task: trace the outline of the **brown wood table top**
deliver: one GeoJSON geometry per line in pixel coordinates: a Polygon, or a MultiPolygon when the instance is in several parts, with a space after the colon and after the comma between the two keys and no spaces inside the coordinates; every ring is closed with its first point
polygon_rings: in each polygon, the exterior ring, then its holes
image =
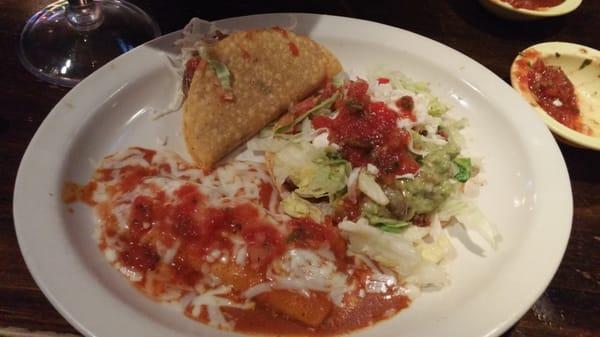
{"type": "MultiPolygon", "coordinates": [[[[488,13],[474,0],[366,1],[217,1],[213,7],[198,1],[174,1],[148,0],[133,1],[155,18],[164,33],[181,29],[193,15],[209,20],[249,14],[273,12],[305,12],[331,14],[366,19],[402,28],[431,38],[462,52],[490,69],[504,80],[508,82],[510,64],[517,53],[530,45],[546,41],[567,41],[600,49],[600,0],[584,0],[579,9],[567,16],[534,22],[521,23],[502,20],[488,13]]],[[[37,128],[55,104],[66,94],[69,90],[41,82],[25,71],[17,59],[16,48],[20,32],[27,18],[50,1],[0,0],[0,145],[0,192],[0,336],[17,334],[6,329],[23,328],[29,331],[55,332],[77,334],[76,330],[58,314],[36,285],[26,267],[17,244],[12,213],[12,203],[14,183],[20,159],[37,128]]],[[[569,170],[574,199],[573,227],[566,254],[551,284],[529,311],[504,336],[583,337],[600,336],[600,152],[578,149],[561,144],[560,148],[569,170]]]]}

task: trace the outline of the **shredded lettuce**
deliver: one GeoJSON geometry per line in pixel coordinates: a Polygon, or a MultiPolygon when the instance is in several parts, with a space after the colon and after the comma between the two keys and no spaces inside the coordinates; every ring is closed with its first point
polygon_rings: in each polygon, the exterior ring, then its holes
{"type": "Polygon", "coordinates": [[[310,144],[302,142],[303,143],[290,143],[275,154],[275,161],[273,167],[276,182],[280,187],[288,178],[297,187],[295,191],[299,196],[307,198],[315,198],[328,197],[331,201],[335,198],[337,193],[346,189],[347,178],[351,170],[350,164],[346,160],[335,158],[330,158],[326,149],[321,148],[317,148],[310,144]]]}
{"type": "Polygon", "coordinates": [[[468,121],[465,119],[454,120],[450,119],[446,119],[440,124],[439,129],[446,134],[448,142],[454,147],[456,153],[460,152],[460,147],[465,143],[464,138],[460,132],[464,127],[468,125],[468,121]]]}
{"type": "Polygon", "coordinates": [[[469,179],[471,175],[471,171],[472,167],[470,158],[461,157],[457,157],[454,159],[454,163],[456,166],[458,171],[454,176],[454,178],[460,182],[465,182],[469,179]]]}
{"type": "Polygon", "coordinates": [[[409,132],[411,136],[410,143],[410,149],[413,153],[424,156],[437,149],[440,147],[438,144],[431,142],[426,141],[426,138],[414,130],[410,130],[409,132]]]}
{"type": "Polygon", "coordinates": [[[378,78],[383,77],[388,78],[393,89],[404,89],[412,92],[417,94],[420,93],[430,93],[429,87],[427,83],[415,81],[402,73],[397,71],[390,71],[382,68],[378,68],[371,72],[371,77],[378,78]]]}
{"type": "MultiPolygon", "coordinates": [[[[461,154],[464,141],[461,131],[467,124],[466,119],[456,120],[445,115],[449,108],[434,96],[426,83],[414,81],[397,72],[381,72],[373,78],[390,78],[390,85],[382,84],[371,92],[372,97],[390,104],[405,94],[415,98],[415,120],[397,120],[397,126],[411,133],[408,148],[412,156],[419,164],[419,170],[409,177],[399,176],[384,185],[378,183],[379,170],[372,164],[353,168],[337,151],[338,145],[329,143],[328,137],[323,142],[323,130],[313,130],[310,117],[320,113],[331,113],[331,107],[339,94],[334,95],[291,121],[286,119],[284,125],[272,127],[268,139],[277,140],[273,154],[272,175],[279,187],[287,181],[292,183],[291,193],[282,202],[284,212],[291,217],[309,217],[317,221],[337,211],[346,198],[355,198],[359,192],[366,196],[361,203],[361,214],[357,221],[344,220],[337,225],[348,241],[348,249],[354,253],[365,255],[375,261],[382,267],[392,269],[405,283],[423,287],[429,286],[440,287],[447,283],[447,276],[441,265],[453,256],[454,250],[443,225],[459,222],[469,231],[478,233],[494,247],[499,239],[498,233],[473,203],[465,197],[461,185],[477,175],[478,166],[474,160],[461,154]],[[415,222],[427,222],[416,227],[415,222]],[[329,198],[329,203],[323,201],[324,196],[329,198]]],[[[333,79],[335,86],[342,86],[346,74],[340,74],[333,79]]]]}
{"type": "Polygon", "coordinates": [[[218,61],[210,58],[208,62],[214,70],[220,83],[223,88],[223,89],[228,91],[232,90],[231,83],[231,75],[229,69],[222,63],[218,61]]]}
{"type": "Polygon", "coordinates": [[[281,125],[274,129],[274,133],[277,134],[286,132],[293,128],[299,123],[311,115],[321,110],[329,108],[335,101],[340,94],[336,93],[335,94],[319,103],[319,104],[305,112],[305,113],[298,117],[289,124],[285,125],[281,125]]]}
{"type": "Polygon", "coordinates": [[[419,263],[420,259],[420,255],[411,242],[396,234],[382,231],[374,227],[369,225],[367,219],[362,218],[354,222],[347,220],[341,222],[338,226],[341,230],[343,235],[349,240],[349,247],[351,251],[365,255],[378,262],[385,267],[391,268],[403,277],[409,276],[419,263]]]}
{"type": "Polygon", "coordinates": [[[381,217],[373,215],[367,215],[367,219],[371,225],[376,227],[383,231],[387,232],[398,233],[400,232],[408,226],[412,225],[411,222],[405,221],[401,221],[396,219],[390,218],[381,217]]]}
{"type": "Polygon", "coordinates": [[[500,239],[500,235],[493,225],[489,222],[481,211],[472,201],[460,196],[453,197],[455,198],[450,198],[440,207],[439,216],[441,220],[449,221],[453,218],[463,225],[467,232],[473,231],[479,234],[491,247],[495,249],[500,239]]]}
{"type": "Polygon", "coordinates": [[[415,93],[429,93],[430,91],[428,84],[424,82],[415,81],[411,79],[404,75],[400,74],[400,75],[393,77],[391,82],[393,87],[397,88],[402,87],[406,89],[415,93]]]}
{"type": "Polygon", "coordinates": [[[368,201],[363,204],[361,211],[361,216],[367,219],[370,225],[378,228],[383,231],[395,233],[399,233],[411,225],[411,222],[399,220],[394,218],[391,212],[385,207],[377,204],[371,201],[368,201]]]}
{"type": "Polygon", "coordinates": [[[413,243],[400,234],[383,231],[369,225],[366,218],[361,218],[354,222],[347,220],[342,221],[338,226],[349,242],[349,249],[353,252],[367,256],[378,263],[383,267],[388,268],[392,270],[405,281],[423,287],[429,286],[440,287],[447,283],[447,276],[441,266],[423,258],[422,255],[413,243]]]}
{"type": "Polygon", "coordinates": [[[341,72],[332,77],[332,83],[335,87],[339,88],[343,86],[344,84],[348,79],[348,75],[344,72],[341,72]]]}
{"type": "Polygon", "coordinates": [[[289,143],[297,143],[295,144],[304,143],[311,143],[313,139],[321,133],[321,132],[313,128],[310,119],[305,119],[301,124],[299,132],[291,134],[287,133],[283,133],[275,134],[273,131],[271,134],[271,138],[275,140],[283,140],[289,143]]]}
{"type": "Polygon", "coordinates": [[[215,72],[220,83],[223,89],[227,91],[232,91],[231,82],[231,74],[229,70],[226,65],[215,59],[211,57],[205,47],[201,47],[199,50],[200,57],[208,62],[208,64],[212,67],[215,72]]]}
{"type": "Polygon", "coordinates": [[[427,110],[428,114],[434,117],[440,117],[444,115],[449,109],[449,108],[440,101],[437,97],[433,96],[432,96],[429,101],[428,107],[427,110]]]}
{"type": "Polygon", "coordinates": [[[359,190],[369,197],[373,201],[381,205],[386,205],[389,203],[389,199],[387,197],[379,184],[375,181],[375,177],[369,173],[365,170],[361,170],[358,177],[358,186],[359,190]]]}
{"type": "Polygon", "coordinates": [[[423,258],[428,261],[436,264],[441,262],[452,250],[452,246],[450,240],[446,234],[442,234],[436,239],[428,242],[421,240],[417,243],[416,247],[419,252],[423,258]]]}
{"type": "Polygon", "coordinates": [[[282,200],[282,205],[284,213],[292,217],[296,218],[300,218],[309,217],[315,221],[319,223],[323,221],[323,215],[320,209],[308,201],[300,197],[294,192],[293,192],[282,200]]]}
{"type": "Polygon", "coordinates": [[[345,189],[347,177],[350,171],[350,167],[348,163],[344,161],[337,161],[315,160],[314,163],[316,164],[314,174],[308,177],[291,177],[293,182],[297,184],[298,188],[294,191],[299,195],[305,197],[319,198],[327,196],[331,200],[335,197],[336,193],[345,189]]]}

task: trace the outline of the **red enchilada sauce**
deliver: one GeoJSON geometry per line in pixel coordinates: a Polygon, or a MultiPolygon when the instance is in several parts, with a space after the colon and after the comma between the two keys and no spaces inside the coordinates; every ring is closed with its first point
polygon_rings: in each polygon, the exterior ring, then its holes
{"type": "MultiPolygon", "coordinates": [[[[175,162],[162,159],[157,152],[140,148],[132,148],[105,160],[88,185],[78,189],[71,184],[65,187],[65,200],[74,201],[74,196],[94,207],[102,223],[99,247],[107,254],[110,249],[115,256],[111,261],[123,272],[123,267],[140,276],[130,280],[138,289],[153,298],[159,299],[170,289],[190,292],[211,277],[217,277],[223,285],[232,287],[232,292],[219,296],[237,303],[245,301],[243,292],[253,286],[270,281],[267,275],[271,263],[293,249],[316,251],[324,249],[330,251],[337,271],[347,276],[346,284],[356,284],[344,292],[343,305],[339,306],[330,301],[327,292],[308,290],[309,298],[291,290],[276,289],[259,294],[251,298],[256,304],[254,308],[219,307],[223,315],[234,327],[235,331],[274,335],[301,335],[320,336],[338,334],[361,328],[388,317],[408,306],[410,300],[392,287],[380,292],[365,292],[366,280],[374,273],[366,265],[358,263],[346,253],[346,242],[330,217],[319,223],[309,219],[292,219],[276,225],[265,212],[273,202],[280,203],[279,198],[271,198],[277,192],[268,181],[253,181],[258,189],[257,200],[212,206],[209,201],[213,197],[200,191],[201,179],[187,172],[196,168],[182,161],[175,162]],[[302,306],[307,313],[320,310],[325,314],[309,325],[287,315],[281,308],[286,306],[302,306]],[[244,241],[246,261],[241,266],[235,257],[238,252],[233,237],[244,241]],[[165,260],[165,253],[158,250],[159,245],[174,252],[170,259],[165,260]],[[118,208],[130,209],[127,214],[117,221],[118,208]],[[107,194],[95,199],[94,193],[107,194]],[[291,299],[290,303],[281,303],[282,299],[291,299]],[[217,250],[221,255],[211,257],[217,250]]],[[[206,323],[210,322],[208,308],[196,314],[189,303],[183,310],[190,317],[206,323]]]]}
{"type": "Polygon", "coordinates": [[[555,7],[563,3],[566,0],[500,0],[507,3],[516,8],[520,8],[524,9],[535,10],[543,8],[555,7]]]}

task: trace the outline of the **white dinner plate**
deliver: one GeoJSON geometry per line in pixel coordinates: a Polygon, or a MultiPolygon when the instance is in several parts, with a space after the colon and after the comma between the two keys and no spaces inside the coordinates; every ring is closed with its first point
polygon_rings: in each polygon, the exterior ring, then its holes
{"type": "MultiPolygon", "coordinates": [[[[428,81],[436,95],[452,106],[455,115],[468,117],[470,124],[467,133],[471,151],[483,155],[486,184],[477,202],[503,237],[496,251],[479,249],[478,245],[456,232],[452,236],[458,256],[447,265],[452,284],[439,291],[425,292],[407,309],[390,319],[356,332],[352,336],[452,336],[469,337],[498,336],[520,318],[546,288],[560,263],[569,237],[572,217],[572,195],[565,163],[551,134],[530,106],[502,80],[481,65],[455,50],[411,32],[376,23],[340,17],[306,14],[270,14],[219,20],[216,27],[231,29],[282,26],[310,36],[330,48],[341,60],[346,70],[364,71],[366,67],[382,64],[401,71],[415,79],[428,81]]],[[[170,69],[166,54],[177,54],[173,44],[180,33],[172,33],[139,47],[107,64],[72,89],[51,111],[33,138],[21,162],[14,192],[14,218],[19,244],[28,267],[39,287],[62,315],[86,336],[108,337],[123,336],[224,336],[230,334],[188,319],[171,307],[154,302],[132,287],[121,274],[110,266],[98,249],[92,235],[95,225],[91,210],[83,205],[65,205],[61,199],[61,189],[65,181],[84,183],[91,177],[95,163],[107,155],[130,146],[172,149],[183,154],[185,150],[180,132],[181,113],[174,113],[155,121],[150,112],[168,107],[179,79],[170,69]]]]}

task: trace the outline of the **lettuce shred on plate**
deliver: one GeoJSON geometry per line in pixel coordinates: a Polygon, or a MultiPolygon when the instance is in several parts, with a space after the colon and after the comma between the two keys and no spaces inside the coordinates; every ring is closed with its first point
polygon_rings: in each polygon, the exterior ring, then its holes
{"type": "Polygon", "coordinates": [[[291,107],[288,113],[249,142],[246,151],[237,156],[237,160],[265,162],[271,176],[283,199],[283,211],[292,218],[309,217],[318,222],[327,217],[332,218],[347,240],[352,253],[365,255],[385,268],[393,271],[409,285],[420,287],[441,287],[448,282],[442,263],[453,256],[453,248],[444,227],[454,223],[460,224],[470,232],[476,232],[494,248],[499,235],[471,199],[479,184],[479,160],[468,156],[463,149],[465,142],[461,133],[468,121],[454,119],[447,115],[449,108],[432,94],[427,84],[413,81],[400,73],[379,70],[366,79],[349,79],[344,73],[333,79],[317,94],[291,107]]]}

